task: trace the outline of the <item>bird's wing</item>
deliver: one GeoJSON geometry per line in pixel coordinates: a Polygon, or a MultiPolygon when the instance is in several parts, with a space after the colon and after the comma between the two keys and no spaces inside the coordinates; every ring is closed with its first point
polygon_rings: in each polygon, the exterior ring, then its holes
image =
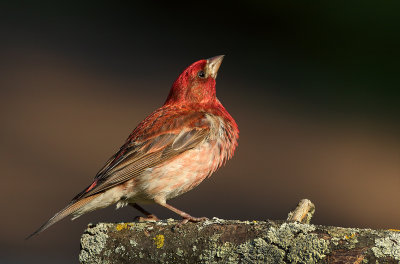
{"type": "Polygon", "coordinates": [[[82,192],[75,197],[73,201],[88,197],[113,187],[129,180],[139,175],[148,168],[151,168],[171,159],[188,150],[194,148],[209,135],[211,124],[205,113],[199,112],[183,113],[177,112],[160,114],[156,112],[145,120],[132,132],[127,141],[120,149],[106,164],[97,174],[92,184],[82,192]]]}
{"type": "Polygon", "coordinates": [[[137,176],[148,168],[151,168],[176,157],[186,151],[194,148],[200,143],[208,137],[212,125],[204,112],[184,112],[174,111],[168,112],[156,111],[142,122],[132,133],[125,144],[119,150],[106,164],[99,172],[90,186],[73,198],[71,202],[63,209],[52,217],[37,230],[28,237],[29,238],[40,233],[55,223],[67,216],[72,214],[90,202],[102,192],[137,176]]]}

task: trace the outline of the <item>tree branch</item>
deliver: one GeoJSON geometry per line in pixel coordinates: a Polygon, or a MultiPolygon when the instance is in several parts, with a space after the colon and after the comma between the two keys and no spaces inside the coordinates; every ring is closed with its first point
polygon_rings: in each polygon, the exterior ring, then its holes
{"type": "MultiPolygon", "coordinates": [[[[88,226],[81,238],[81,251],[79,257],[80,263],[228,263],[395,263],[400,263],[400,230],[378,230],[321,226],[294,222],[272,221],[243,221],[214,219],[196,223],[189,223],[179,226],[179,221],[170,219],[161,221],[141,223],[137,222],[116,224],[110,223],[102,223],[88,226]]],[[[304,211],[300,215],[307,215],[304,211]]],[[[305,219],[308,217],[299,217],[305,219]]]]}

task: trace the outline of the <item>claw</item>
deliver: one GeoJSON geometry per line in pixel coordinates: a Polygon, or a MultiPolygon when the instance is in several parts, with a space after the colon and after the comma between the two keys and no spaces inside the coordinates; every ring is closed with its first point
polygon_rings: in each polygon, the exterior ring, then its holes
{"type": "Polygon", "coordinates": [[[190,216],[190,217],[183,220],[183,221],[187,220],[188,223],[188,221],[193,222],[199,222],[208,220],[208,218],[206,217],[194,217],[190,216]]]}
{"type": "Polygon", "coordinates": [[[153,214],[149,215],[147,217],[137,216],[134,219],[135,221],[142,222],[159,221],[159,219],[154,215],[153,214]]]}
{"type": "Polygon", "coordinates": [[[208,218],[206,217],[198,217],[200,218],[190,216],[183,219],[183,220],[176,224],[174,228],[179,228],[183,225],[189,222],[194,222],[194,223],[208,220],[208,218]]]}

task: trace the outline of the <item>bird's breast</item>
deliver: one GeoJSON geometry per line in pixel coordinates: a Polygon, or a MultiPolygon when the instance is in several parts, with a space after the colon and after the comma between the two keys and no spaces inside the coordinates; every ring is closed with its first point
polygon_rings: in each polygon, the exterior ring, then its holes
{"type": "Polygon", "coordinates": [[[224,122],[222,118],[210,115],[206,115],[210,123],[210,134],[199,144],[195,148],[188,150],[174,158],[155,167],[147,169],[143,174],[137,177],[135,187],[139,189],[138,197],[142,200],[152,200],[156,197],[161,197],[165,199],[170,199],[190,190],[195,187],[208,177],[215,171],[228,159],[232,156],[234,147],[231,145],[237,143],[228,137],[229,133],[225,130],[229,128],[224,122]]]}

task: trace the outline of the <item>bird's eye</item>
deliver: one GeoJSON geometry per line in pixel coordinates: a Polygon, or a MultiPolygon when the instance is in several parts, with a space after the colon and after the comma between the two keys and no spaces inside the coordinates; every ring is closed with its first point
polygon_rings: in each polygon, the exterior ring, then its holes
{"type": "Polygon", "coordinates": [[[204,78],[205,78],[205,72],[203,71],[199,71],[197,75],[199,76],[197,77],[204,78]]]}

